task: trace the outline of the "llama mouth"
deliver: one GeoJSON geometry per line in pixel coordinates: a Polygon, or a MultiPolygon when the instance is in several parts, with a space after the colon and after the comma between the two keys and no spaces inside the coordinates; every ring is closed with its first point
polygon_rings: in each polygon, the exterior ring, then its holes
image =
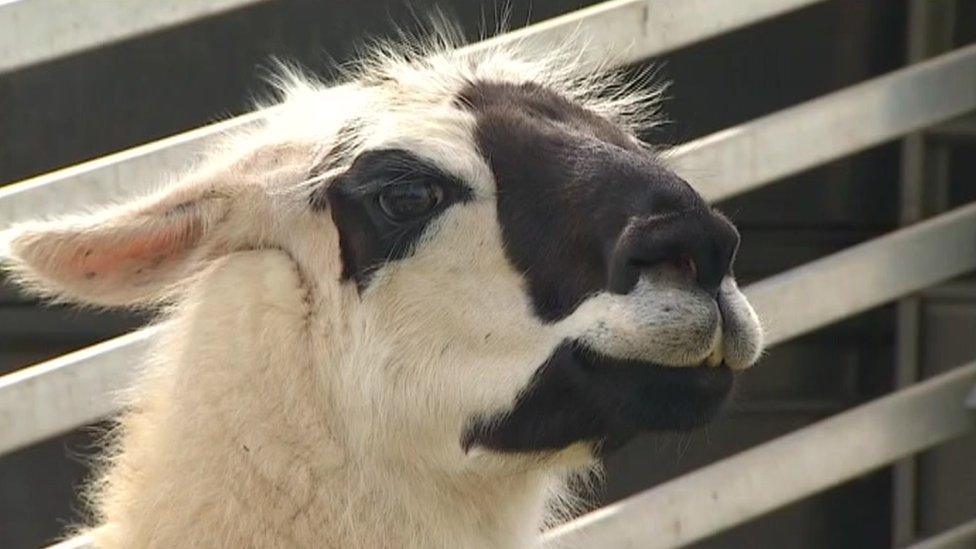
{"type": "Polygon", "coordinates": [[[732,390],[736,374],[724,364],[710,365],[707,360],[699,367],[673,367],[645,361],[616,359],[584,347],[568,340],[558,347],[536,374],[532,382],[522,393],[511,411],[473,421],[461,440],[465,451],[475,445],[502,452],[523,452],[560,449],[581,441],[597,442],[604,449],[614,449],[642,431],[681,431],[699,427],[714,418],[732,390]]]}

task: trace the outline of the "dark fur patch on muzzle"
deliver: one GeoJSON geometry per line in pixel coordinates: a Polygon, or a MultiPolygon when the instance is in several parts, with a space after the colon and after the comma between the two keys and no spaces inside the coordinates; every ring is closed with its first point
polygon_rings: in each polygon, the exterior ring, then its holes
{"type": "Polygon", "coordinates": [[[560,449],[581,441],[600,442],[605,450],[621,446],[640,431],[670,431],[691,429],[706,423],[716,415],[732,389],[735,374],[727,367],[667,367],[651,363],[616,359],[589,350],[576,343],[567,341],[560,345],[536,374],[531,384],[519,397],[512,411],[474,420],[461,439],[465,450],[476,445],[503,452],[523,452],[560,449]]]}

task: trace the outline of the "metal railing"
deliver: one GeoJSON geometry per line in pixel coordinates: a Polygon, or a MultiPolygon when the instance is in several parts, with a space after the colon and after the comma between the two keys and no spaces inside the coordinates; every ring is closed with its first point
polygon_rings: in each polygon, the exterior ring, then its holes
{"type": "Polygon", "coordinates": [[[611,505],[550,531],[545,537],[546,547],[637,547],[650,549],[680,546],[703,538],[882,466],[898,458],[946,441],[976,428],[976,416],[959,404],[976,381],[976,361],[942,375],[776,439],[611,505]]]}
{"type": "Polygon", "coordinates": [[[918,543],[911,545],[908,549],[971,549],[976,543],[976,518],[938,535],[918,543]]]}
{"type": "Polygon", "coordinates": [[[151,32],[165,29],[267,0],[154,0],[150,2],[133,1],[121,2],[62,0],[0,0],[0,73],[25,67],[151,32]]]}
{"type": "MultiPolygon", "coordinates": [[[[643,59],[797,9],[819,3],[826,0],[737,0],[731,3],[720,0],[616,0],[606,2],[487,40],[469,47],[473,49],[517,43],[528,49],[549,50],[576,35],[586,38],[588,53],[598,59],[610,59],[618,65],[643,59]]],[[[160,175],[177,171],[188,164],[219,136],[260,122],[264,115],[259,111],[215,124],[0,188],[0,229],[18,221],[67,213],[96,204],[111,202],[145,193],[158,184],[160,175]]]]}
{"type": "MultiPolygon", "coordinates": [[[[975,428],[976,416],[964,406],[966,393],[976,380],[975,362],[719,462],[592,513],[545,534],[546,547],[672,547],[698,540],[975,428]]],[[[976,47],[972,45],[680,146],[666,153],[669,162],[711,201],[749,191],[795,173],[976,110],[976,47]]],[[[765,322],[772,345],[976,268],[976,203],[918,223],[749,286],[744,290],[765,322]]],[[[577,34],[586,38],[591,55],[623,65],[823,1],[809,0],[613,0],[468,47],[474,49],[516,40],[528,47],[545,47],[577,34]]],[[[146,329],[0,377],[0,454],[13,450],[108,416],[115,410],[111,395],[131,384],[134,368],[155,333],[146,329]]],[[[0,228],[25,219],[58,214],[144,192],[158,182],[161,174],[181,169],[219,135],[260,121],[264,114],[256,112],[0,189],[0,228]]],[[[0,4],[0,71],[151,30],[144,18],[127,30],[116,24],[102,39],[95,35],[17,58],[6,56],[3,28],[10,25],[10,5],[0,4]]],[[[918,546],[943,548],[976,535],[976,525],[964,525],[918,546]]],[[[85,548],[87,541],[78,537],[58,547],[85,548]]],[[[185,15],[157,25],[173,25],[205,14],[185,15]]],[[[58,0],[19,0],[19,8],[58,0]]],[[[252,2],[227,0],[220,5],[244,5],[252,2]]]]}
{"type": "MultiPolygon", "coordinates": [[[[959,74],[976,74],[976,46],[972,46],[762,118],[677,147],[666,156],[681,174],[698,183],[700,193],[712,200],[733,196],[812,166],[960,114],[976,108],[976,79],[965,80],[951,92],[942,91],[959,74]],[[919,110],[908,112],[893,107],[899,97],[931,93],[929,99],[915,100],[919,110]],[[859,130],[837,134],[828,121],[840,119],[859,130]]],[[[12,425],[0,425],[0,452],[8,451],[95,421],[113,411],[111,394],[129,385],[130,369],[149,342],[147,331],[134,333],[0,378],[0,418],[16,418],[12,425]],[[57,397],[57,410],[37,405],[38,397],[57,397]],[[75,371],[84,363],[84,374],[75,371]]],[[[128,178],[154,185],[152,170],[181,165],[189,151],[229,126],[238,127],[252,122],[259,115],[253,115],[144,147],[149,153],[137,150],[124,153],[114,160],[100,159],[57,173],[0,189],[0,219],[18,220],[61,212],[66,202],[77,208],[83,200],[108,199],[128,178]]],[[[947,277],[942,277],[886,296],[890,300],[947,277]]],[[[779,329],[793,318],[765,322],[772,329],[779,329]]],[[[958,275],[976,266],[967,265],[947,276],[958,275]]],[[[833,321],[853,313],[840,311],[833,321]]],[[[768,315],[774,315],[779,306],[771,305],[768,315]]]]}

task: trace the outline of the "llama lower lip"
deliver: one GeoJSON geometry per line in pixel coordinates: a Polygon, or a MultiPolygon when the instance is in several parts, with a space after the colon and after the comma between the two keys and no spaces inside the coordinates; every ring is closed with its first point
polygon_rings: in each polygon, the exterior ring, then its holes
{"type": "Polygon", "coordinates": [[[473,421],[465,433],[462,443],[469,447],[474,444],[498,451],[515,452],[562,448],[579,441],[608,441],[615,447],[641,431],[670,431],[693,429],[712,419],[721,408],[734,383],[734,373],[725,365],[713,367],[670,367],[650,362],[616,359],[585,348],[574,342],[564,342],[538,371],[532,383],[523,392],[512,411],[473,421]]]}
{"type": "Polygon", "coordinates": [[[735,374],[727,365],[709,366],[705,363],[694,367],[680,367],[666,366],[652,362],[616,359],[584,351],[582,355],[585,361],[600,374],[598,378],[611,391],[615,391],[614,404],[620,412],[618,421],[640,431],[664,431],[689,429],[702,425],[714,417],[724,403],[734,384],[735,374]]]}

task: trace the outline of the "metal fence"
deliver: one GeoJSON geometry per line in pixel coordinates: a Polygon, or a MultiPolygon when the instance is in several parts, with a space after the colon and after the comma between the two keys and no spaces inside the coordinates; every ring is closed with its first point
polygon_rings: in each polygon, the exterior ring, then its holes
{"type": "MultiPolygon", "coordinates": [[[[976,383],[976,363],[972,363],[833,417],[591,513],[545,534],[546,547],[674,547],[695,541],[976,428],[976,415],[964,405],[967,391],[976,383]]],[[[671,149],[666,156],[679,173],[703,183],[698,189],[709,200],[722,199],[772,183],[781,178],[976,110],[976,46],[962,48],[671,149]]],[[[749,286],[746,292],[768,328],[768,342],[775,344],[976,269],[976,203],[915,224],[749,286]]],[[[589,39],[589,52],[620,66],[823,1],[819,0],[613,0],[471,46],[517,40],[529,47],[545,47],[576,33],[589,39]]],[[[137,361],[155,335],[153,329],[145,329],[0,377],[0,453],[9,452],[103,418],[115,411],[112,395],[130,384],[137,361]]],[[[264,114],[257,112],[8,186],[0,190],[0,228],[25,219],[58,214],[139,193],[165,173],[179,169],[194,158],[216,135],[257,122],[264,114]]],[[[0,72],[252,2],[147,2],[130,14],[115,14],[111,23],[44,45],[30,43],[21,50],[10,43],[3,31],[19,24],[40,30],[41,11],[60,0],[22,0],[0,5],[0,72]]],[[[976,520],[917,545],[925,548],[948,547],[976,539],[976,520]]],[[[72,11],[84,19],[97,18],[105,3],[72,4],[72,11]]],[[[74,539],[58,547],[85,547],[85,539],[74,539]]],[[[60,24],[55,20],[39,32],[49,32],[60,24]]]]}

